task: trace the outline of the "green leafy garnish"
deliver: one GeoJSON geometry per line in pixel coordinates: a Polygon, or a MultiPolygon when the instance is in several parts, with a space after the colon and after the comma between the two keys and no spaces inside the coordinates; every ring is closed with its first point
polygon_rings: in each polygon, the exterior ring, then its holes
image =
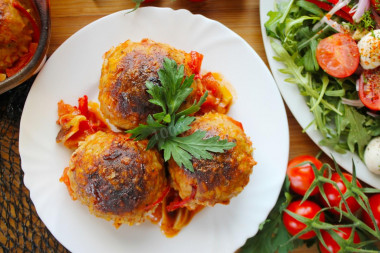
{"type": "Polygon", "coordinates": [[[162,111],[153,115],[149,115],[147,119],[147,124],[141,124],[137,127],[126,132],[132,134],[132,138],[138,140],[149,139],[147,150],[156,146],[160,150],[164,150],[164,160],[167,161],[172,157],[179,166],[183,166],[190,171],[194,171],[191,160],[193,156],[197,159],[212,159],[210,152],[222,153],[236,146],[236,143],[225,140],[220,140],[219,136],[217,136],[205,139],[206,132],[198,130],[187,136],[178,136],[191,128],[189,127],[196,117],[188,116],[200,110],[201,106],[205,101],[208,94],[207,92],[197,101],[196,101],[189,107],[180,111],[181,106],[193,90],[191,86],[193,82],[194,76],[184,77],[184,65],[178,66],[175,61],[165,58],[163,63],[163,67],[158,72],[159,79],[161,83],[161,87],[149,81],[146,82],[147,91],[152,97],[149,102],[161,107],[162,111]]]}

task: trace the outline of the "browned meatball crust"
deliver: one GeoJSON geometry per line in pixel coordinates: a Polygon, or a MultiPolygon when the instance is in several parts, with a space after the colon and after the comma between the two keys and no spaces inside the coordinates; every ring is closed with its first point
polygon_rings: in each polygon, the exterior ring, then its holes
{"type": "Polygon", "coordinates": [[[207,160],[192,159],[192,163],[195,171],[191,172],[181,167],[180,168],[172,158],[169,162],[169,171],[171,178],[171,186],[178,191],[182,199],[190,198],[191,199],[186,205],[189,209],[193,209],[198,205],[212,206],[218,203],[224,204],[228,204],[231,198],[239,194],[248,183],[251,172],[253,167],[256,163],[252,156],[253,149],[251,142],[244,132],[240,123],[226,115],[217,113],[208,113],[196,119],[191,125],[191,129],[184,133],[185,136],[189,135],[198,130],[202,130],[207,132],[206,137],[220,136],[221,139],[228,139],[228,141],[237,143],[235,147],[223,153],[213,153],[213,159],[207,160]],[[195,197],[191,200],[192,190],[196,190],[195,197]]]}
{"type": "Polygon", "coordinates": [[[130,139],[127,135],[120,133],[106,133],[100,131],[87,137],[85,141],[81,143],[78,148],[72,155],[67,173],[72,197],[79,200],[89,207],[90,211],[97,216],[105,219],[114,221],[115,226],[125,223],[131,225],[138,223],[143,222],[147,213],[156,207],[151,205],[161,197],[163,191],[167,186],[164,167],[162,159],[159,153],[155,150],[150,150],[146,151],[147,141],[135,141],[130,139]]]}
{"type": "MultiPolygon", "coordinates": [[[[141,123],[145,123],[148,115],[156,113],[160,111],[159,107],[149,102],[150,96],[146,91],[145,81],[150,81],[160,86],[157,72],[162,66],[165,57],[175,60],[179,64],[183,64],[185,68],[185,75],[190,77],[193,73],[189,65],[191,61],[191,55],[181,50],[178,50],[166,44],[158,43],[144,38],[141,42],[133,42],[129,40],[111,49],[105,53],[101,74],[99,89],[99,99],[102,113],[112,124],[122,129],[130,129],[136,127],[141,123]]],[[[192,104],[194,100],[197,88],[199,84],[199,80],[195,80],[192,86],[193,92],[187,99],[184,106],[192,104]]]]}

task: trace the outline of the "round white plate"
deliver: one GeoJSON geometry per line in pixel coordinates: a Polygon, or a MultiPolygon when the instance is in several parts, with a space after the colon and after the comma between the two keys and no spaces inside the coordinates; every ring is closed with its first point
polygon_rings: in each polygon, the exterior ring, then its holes
{"type": "Polygon", "coordinates": [[[233,252],[245,243],[246,239],[252,236],[257,232],[259,224],[264,221],[277,199],[284,179],[288,157],[289,141],[287,120],[284,105],[273,78],[263,62],[251,47],[239,36],[221,24],[199,15],[194,15],[185,10],[174,11],[170,9],[149,7],[140,9],[130,14],[125,11],[117,12],[92,23],[79,31],[60,46],[47,62],[37,77],[27,99],[21,120],[20,139],[20,151],[23,169],[25,173],[24,181],[30,192],[31,198],[41,219],[56,238],[68,249],[73,252],[179,252],[233,252]],[[57,115],[57,103],[61,98],[67,103],[76,105],[78,97],[87,94],[90,100],[97,101],[98,87],[103,54],[112,47],[128,39],[139,41],[144,38],[148,38],[187,51],[196,50],[204,55],[203,69],[221,73],[235,87],[237,95],[236,100],[230,111],[230,115],[242,122],[247,133],[251,138],[255,149],[254,156],[258,163],[245,190],[227,206],[221,205],[205,209],[194,217],[192,221],[175,238],[167,238],[161,234],[159,227],[148,221],[139,226],[121,226],[117,231],[111,223],[90,214],[86,206],[81,205],[79,201],[72,201],[64,184],[59,179],[70,158],[70,152],[54,140],[60,128],[56,125],[57,115]]]}
{"type": "MultiPolygon", "coordinates": [[[[272,57],[276,55],[271,46],[269,38],[266,33],[264,25],[269,18],[267,15],[268,11],[274,10],[276,0],[260,0],[260,12],[261,28],[266,54],[271,70],[281,94],[290,110],[302,128],[306,128],[314,118],[307,105],[304,98],[300,93],[296,85],[286,82],[285,79],[289,77],[278,70],[284,68],[283,64],[274,60],[272,57]]],[[[372,186],[380,189],[380,175],[376,175],[370,172],[365,165],[357,155],[350,152],[343,154],[338,153],[328,147],[319,145],[319,143],[323,138],[320,132],[314,127],[309,127],[306,132],[309,136],[328,156],[333,157],[340,166],[352,173],[353,163],[354,162],[358,178],[372,186]]]]}

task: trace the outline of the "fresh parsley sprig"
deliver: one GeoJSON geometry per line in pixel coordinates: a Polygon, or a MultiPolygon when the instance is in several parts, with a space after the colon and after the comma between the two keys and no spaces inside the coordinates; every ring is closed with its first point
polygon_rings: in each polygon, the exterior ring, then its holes
{"type": "Polygon", "coordinates": [[[193,83],[194,75],[185,78],[183,65],[178,66],[175,61],[165,58],[163,63],[163,67],[158,71],[158,74],[161,85],[156,85],[148,80],[146,83],[147,91],[152,97],[149,102],[161,107],[162,111],[158,113],[148,116],[146,124],[141,124],[137,127],[126,132],[132,134],[132,138],[138,140],[149,139],[147,150],[156,146],[160,150],[164,150],[164,160],[167,161],[172,157],[179,166],[183,166],[190,171],[194,171],[191,160],[193,156],[198,159],[212,159],[210,152],[222,153],[236,146],[236,143],[221,139],[217,136],[205,139],[206,132],[198,130],[187,136],[178,136],[191,128],[190,125],[196,117],[188,116],[198,111],[208,95],[207,91],[199,100],[194,102],[191,106],[179,112],[181,106],[194,89],[190,87],[193,83]]]}

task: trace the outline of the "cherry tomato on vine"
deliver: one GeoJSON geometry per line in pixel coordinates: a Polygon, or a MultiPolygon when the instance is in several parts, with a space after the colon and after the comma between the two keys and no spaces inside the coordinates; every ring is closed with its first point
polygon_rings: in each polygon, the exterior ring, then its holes
{"type": "MultiPolygon", "coordinates": [[[[343,211],[347,211],[347,209],[344,203],[340,204],[342,200],[341,196],[338,190],[334,185],[329,183],[325,183],[323,186],[324,191],[329,202],[332,208],[333,207],[341,207],[343,211]]],[[[331,177],[332,181],[336,182],[337,185],[342,194],[344,194],[347,192],[347,188],[344,183],[339,174],[337,173],[333,173],[331,177]]],[[[346,201],[352,213],[354,213],[360,209],[360,206],[353,196],[347,198],[346,201]]],[[[353,179],[351,175],[347,173],[342,173],[345,178],[350,182],[352,182],[352,178],[353,179]]],[[[323,204],[327,207],[329,206],[328,205],[325,200],[321,197],[323,204]]],[[[362,187],[359,181],[357,179],[356,182],[357,186],[361,188],[362,187]]],[[[337,214],[338,212],[332,209],[330,211],[337,214]]]]}
{"type": "MultiPolygon", "coordinates": [[[[307,155],[303,155],[294,158],[289,161],[287,168],[287,175],[289,179],[290,183],[290,188],[296,193],[304,196],[307,191],[315,178],[314,172],[312,166],[309,164],[298,166],[300,164],[305,162],[309,162],[315,165],[318,170],[320,170],[323,164],[316,158],[312,156],[307,155]]],[[[316,195],[319,191],[318,186],[311,192],[310,196],[316,195]]]]}
{"type": "MultiPolygon", "coordinates": [[[[375,221],[379,229],[380,229],[380,194],[375,194],[369,198],[369,201],[370,207],[375,219],[375,221]]],[[[375,229],[374,225],[368,213],[367,212],[363,212],[363,220],[367,225],[373,229],[375,229]]]]}
{"type": "MultiPolygon", "coordinates": [[[[341,247],[329,233],[328,231],[322,230],[321,233],[323,239],[328,249],[327,249],[323,246],[321,242],[319,242],[319,247],[322,253],[337,253],[340,251],[341,247]]],[[[340,237],[346,240],[347,239],[349,238],[352,232],[352,228],[348,227],[345,227],[334,230],[338,235],[340,237]]],[[[360,238],[357,232],[355,230],[354,235],[353,243],[360,243],[360,238]]]]}
{"type": "MultiPolygon", "coordinates": [[[[321,210],[320,206],[313,202],[308,200],[304,201],[301,205],[301,200],[296,200],[298,201],[291,202],[287,208],[287,210],[304,217],[311,219],[315,217],[317,213],[321,210]]],[[[306,225],[290,216],[288,213],[284,212],[283,217],[283,221],[284,225],[287,230],[291,235],[295,235],[301,231],[306,228],[306,225]]],[[[298,237],[305,240],[313,238],[317,234],[313,231],[310,231],[298,237]]],[[[325,221],[324,213],[321,213],[320,218],[319,216],[320,221],[325,221]]]]}
{"type": "Polygon", "coordinates": [[[325,38],[320,41],[317,47],[316,53],[316,57],[319,65],[322,69],[330,75],[339,78],[343,78],[347,77],[351,75],[355,72],[359,65],[360,56],[359,52],[358,47],[354,39],[350,35],[342,33],[338,33],[325,38]]]}
{"type": "Polygon", "coordinates": [[[373,110],[379,111],[380,109],[380,67],[376,68],[377,69],[364,70],[359,80],[359,95],[360,99],[365,106],[370,109],[373,110]]]}

